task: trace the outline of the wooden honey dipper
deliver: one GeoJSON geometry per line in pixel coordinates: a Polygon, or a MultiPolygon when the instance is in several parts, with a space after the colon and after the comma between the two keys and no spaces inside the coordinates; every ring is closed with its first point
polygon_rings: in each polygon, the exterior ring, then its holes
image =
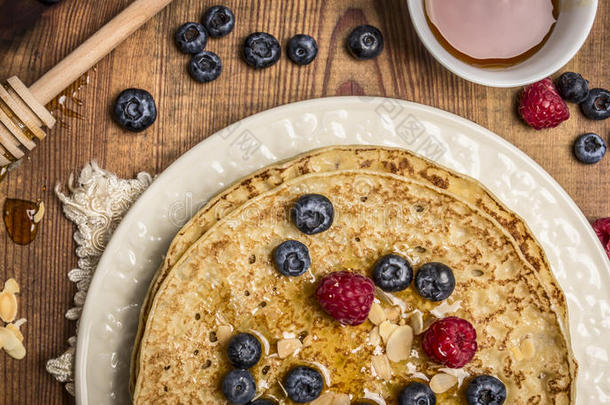
{"type": "Polygon", "coordinates": [[[33,84],[29,88],[18,78],[14,76],[6,80],[6,84],[0,85],[0,167],[6,166],[22,157],[36,146],[36,140],[42,140],[46,135],[44,128],[51,129],[55,124],[56,120],[44,106],[96,64],[101,59],[152,17],[168,5],[173,0],[135,0],[135,1],[33,84]]]}

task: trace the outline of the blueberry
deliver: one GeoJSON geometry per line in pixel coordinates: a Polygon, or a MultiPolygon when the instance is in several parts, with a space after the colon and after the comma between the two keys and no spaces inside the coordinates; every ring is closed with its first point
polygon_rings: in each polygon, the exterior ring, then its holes
{"type": "Polygon", "coordinates": [[[441,263],[433,262],[429,262],[420,267],[415,277],[415,286],[418,292],[422,297],[432,301],[441,301],[449,297],[452,293],[455,287],[455,279],[451,268],[441,263]]]}
{"type": "Polygon", "coordinates": [[[306,234],[311,235],[323,232],[331,227],[334,217],[334,212],[333,205],[327,197],[317,194],[307,194],[300,197],[291,209],[291,218],[297,228],[302,232],[306,234]]]}
{"type": "Polygon", "coordinates": [[[311,264],[311,260],[307,246],[300,242],[295,240],[287,240],[275,248],[273,252],[273,256],[276,267],[283,275],[295,277],[301,275],[307,271],[311,264]]]}
{"type": "Polygon", "coordinates": [[[573,72],[566,72],[559,77],[556,81],[556,86],[559,93],[564,100],[575,103],[580,103],[585,100],[589,92],[588,87],[588,81],[584,79],[581,75],[573,72]]]}
{"type": "Polygon", "coordinates": [[[300,403],[305,403],[313,401],[319,397],[323,388],[323,379],[321,374],[315,369],[304,366],[297,366],[288,373],[284,380],[284,387],[290,399],[295,402],[300,403]]]}
{"type": "Polygon", "coordinates": [[[49,5],[53,5],[58,3],[62,0],[39,0],[43,3],[49,5]]]}
{"type": "Polygon", "coordinates": [[[194,55],[193,56],[189,64],[189,72],[192,78],[197,81],[203,83],[211,82],[219,77],[222,72],[222,63],[219,57],[215,53],[208,51],[203,51],[194,55]]]}
{"type": "Polygon", "coordinates": [[[233,29],[235,25],[235,18],[233,12],[228,8],[224,6],[213,6],[206,11],[202,21],[210,36],[215,37],[222,37],[230,33],[233,29]]]}
{"type": "Polygon", "coordinates": [[[586,117],[593,120],[603,120],[610,117],[610,92],[607,90],[599,88],[590,90],[589,94],[585,100],[580,104],[581,110],[586,117]]]}
{"type": "Polygon", "coordinates": [[[373,270],[373,279],[376,285],[384,291],[389,292],[397,292],[406,289],[411,283],[413,276],[413,271],[409,262],[401,256],[390,254],[380,258],[375,264],[373,270]]]}
{"type": "Polygon", "coordinates": [[[208,40],[208,34],[205,29],[201,24],[193,22],[188,22],[178,28],[175,34],[175,40],[177,45],[182,52],[192,54],[198,53],[204,50],[208,40]]]}
{"type": "Polygon", "coordinates": [[[263,399],[258,399],[249,403],[249,405],[277,405],[277,402],[274,401],[270,399],[262,398],[263,399]]]}
{"type": "Polygon", "coordinates": [[[348,44],[347,42],[348,49],[355,58],[360,59],[371,59],[379,55],[384,48],[384,41],[382,33],[378,28],[368,25],[362,25],[355,28],[348,37],[348,44]]]}
{"type": "Polygon", "coordinates": [[[436,405],[436,399],[435,395],[432,391],[427,385],[417,382],[413,382],[409,384],[400,392],[398,400],[398,405],[436,405]]]}
{"type": "Polygon", "coordinates": [[[258,339],[250,333],[240,333],[231,338],[227,346],[227,356],[232,365],[235,367],[243,369],[247,369],[257,364],[260,359],[262,351],[261,345],[258,339]]]}
{"type": "Polygon", "coordinates": [[[466,391],[466,397],[468,405],[502,405],[505,401],[507,394],[505,385],[498,379],[492,376],[486,375],[482,375],[474,378],[468,385],[466,391]]]}
{"type": "Polygon", "coordinates": [[[299,34],[292,37],[288,43],[288,56],[292,61],[298,65],[306,65],[312,62],[318,54],[318,47],[314,38],[308,35],[299,34]]]}
{"type": "Polygon", "coordinates": [[[275,64],[280,59],[281,53],[280,45],[277,39],[273,36],[267,33],[260,32],[256,32],[251,34],[246,38],[243,51],[244,58],[247,64],[255,68],[259,68],[260,69],[269,67],[275,64]]]}
{"type": "Polygon", "coordinates": [[[130,131],[135,132],[139,132],[144,130],[151,126],[155,121],[157,116],[157,109],[153,97],[149,92],[140,89],[130,88],[120,93],[116,100],[114,108],[114,117],[118,124],[130,131]]]}
{"type": "Polygon", "coordinates": [[[253,376],[249,371],[245,370],[235,369],[226,374],[222,382],[222,391],[229,402],[234,405],[245,405],[256,395],[256,385],[253,376]]]}
{"type": "Polygon", "coordinates": [[[592,164],[599,162],[604,156],[606,152],[607,146],[604,140],[598,135],[594,133],[587,133],[578,137],[574,143],[574,153],[576,157],[581,163],[592,164]]]}

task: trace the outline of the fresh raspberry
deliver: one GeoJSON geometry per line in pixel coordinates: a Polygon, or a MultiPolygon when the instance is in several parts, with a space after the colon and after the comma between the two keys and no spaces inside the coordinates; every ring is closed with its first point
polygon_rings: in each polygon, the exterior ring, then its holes
{"type": "Polygon", "coordinates": [[[570,117],[570,112],[565,102],[558,92],[550,78],[546,78],[524,88],[520,99],[519,112],[521,116],[527,124],[538,130],[545,128],[552,128],[557,126],[570,117]]]}
{"type": "Polygon", "coordinates": [[[424,334],[422,344],[423,348],[427,355],[439,363],[451,368],[461,368],[472,360],[477,349],[476,335],[476,331],[470,322],[457,317],[449,317],[434,322],[424,334]]]}
{"type": "Polygon", "coordinates": [[[354,326],[364,323],[367,318],[374,299],[374,293],[375,289],[373,281],[366,277],[358,274],[347,271],[342,271],[329,274],[321,280],[316,292],[317,300],[324,310],[341,323],[354,326]]]}
{"type": "Polygon", "coordinates": [[[593,223],[593,227],[604,248],[604,249],[610,259],[610,218],[600,218],[593,223]]]}

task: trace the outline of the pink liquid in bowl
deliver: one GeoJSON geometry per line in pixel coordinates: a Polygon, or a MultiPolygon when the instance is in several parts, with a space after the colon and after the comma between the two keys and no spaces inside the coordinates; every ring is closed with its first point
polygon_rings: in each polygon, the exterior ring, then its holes
{"type": "Polygon", "coordinates": [[[450,46],[459,52],[471,58],[480,60],[491,59],[512,59],[524,54],[544,41],[555,23],[553,0],[425,0],[426,11],[430,21],[450,46]]]}

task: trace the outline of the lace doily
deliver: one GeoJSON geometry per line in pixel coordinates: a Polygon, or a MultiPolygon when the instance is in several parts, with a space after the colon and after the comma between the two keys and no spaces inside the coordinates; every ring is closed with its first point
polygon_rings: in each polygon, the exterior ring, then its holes
{"type": "MultiPolygon", "coordinates": [[[[135,179],[121,179],[111,173],[100,168],[94,161],[83,168],[75,185],[73,174],[68,181],[68,193],[64,192],[59,184],[55,187],[55,193],[62,203],[64,214],[78,227],[73,236],[77,245],[78,267],[69,271],[68,278],[77,285],[77,291],[74,298],[74,306],[65,313],[66,319],[78,321],[80,317],[90,283],[100,258],[112,234],[128,209],[152,182],[152,177],[144,172],[138,174],[135,179]]],[[[69,348],[58,357],[47,361],[46,370],[64,384],[70,394],[74,395],[74,363],[77,335],[68,339],[69,348]]]]}

